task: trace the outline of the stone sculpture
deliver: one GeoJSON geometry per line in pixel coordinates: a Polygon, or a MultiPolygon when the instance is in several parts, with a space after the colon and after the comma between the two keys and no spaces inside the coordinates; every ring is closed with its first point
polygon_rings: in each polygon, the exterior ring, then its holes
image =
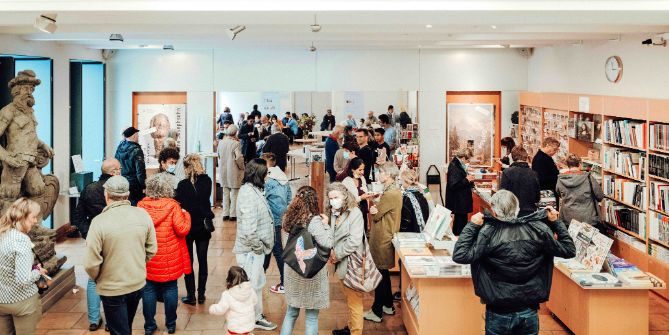
{"type": "MultiPolygon", "coordinates": [[[[46,219],[51,213],[58,197],[59,187],[58,179],[52,175],[43,175],[41,169],[48,164],[54,153],[52,148],[38,138],[36,133],[37,121],[34,115],[35,100],[32,94],[36,88],[41,82],[32,70],[26,70],[18,73],[15,78],[10,81],[8,85],[13,98],[12,102],[0,110],[0,214],[3,214],[10,204],[20,197],[27,197],[39,203],[41,207],[41,218],[46,219]]],[[[50,274],[55,274],[66,261],[65,257],[59,258],[55,252],[56,231],[42,227],[41,223],[37,224],[28,234],[35,245],[34,250],[36,254],[50,274]]]]}

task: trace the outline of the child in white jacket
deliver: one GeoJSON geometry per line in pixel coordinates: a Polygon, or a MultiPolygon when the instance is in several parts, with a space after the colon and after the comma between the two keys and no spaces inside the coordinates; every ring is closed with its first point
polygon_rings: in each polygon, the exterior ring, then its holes
{"type": "Polygon", "coordinates": [[[232,266],[229,270],[226,281],[228,290],[222,293],[221,300],[216,304],[211,305],[209,309],[210,314],[226,316],[227,329],[229,335],[251,335],[251,331],[255,328],[256,319],[255,314],[255,305],[257,301],[257,296],[251,284],[245,271],[240,267],[236,266],[232,266]]]}

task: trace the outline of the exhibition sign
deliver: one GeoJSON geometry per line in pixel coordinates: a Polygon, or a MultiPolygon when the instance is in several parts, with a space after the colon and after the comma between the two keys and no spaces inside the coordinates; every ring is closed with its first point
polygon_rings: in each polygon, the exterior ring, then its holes
{"type": "Polygon", "coordinates": [[[158,156],[164,145],[165,139],[169,138],[173,138],[176,142],[180,150],[181,157],[185,157],[186,139],[186,104],[137,104],[137,129],[140,129],[139,143],[142,148],[145,158],[146,168],[158,168],[158,156]]]}

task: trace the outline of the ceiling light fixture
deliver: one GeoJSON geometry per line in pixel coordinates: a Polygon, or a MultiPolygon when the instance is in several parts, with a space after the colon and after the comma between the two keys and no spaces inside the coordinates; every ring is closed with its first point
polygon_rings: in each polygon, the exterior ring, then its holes
{"type": "Polygon", "coordinates": [[[163,50],[174,50],[174,46],[172,45],[163,45],[163,50]]]}
{"type": "Polygon", "coordinates": [[[244,25],[238,25],[230,29],[226,30],[226,33],[230,39],[230,40],[234,40],[237,36],[240,33],[246,29],[246,26],[244,25]]]}
{"type": "Polygon", "coordinates": [[[431,24],[427,24],[426,23],[425,28],[429,29],[433,27],[431,24]]]}
{"type": "Polygon", "coordinates": [[[45,13],[47,14],[42,14],[35,19],[34,27],[38,29],[43,32],[52,34],[56,31],[57,27],[56,21],[57,15],[56,13],[45,13]]]}
{"type": "Polygon", "coordinates": [[[114,41],[123,42],[124,40],[123,36],[121,34],[117,33],[114,33],[110,35],[109,39],[110,41],[114,41]]]}
{"type": "Polygon", "coordinates": [[[315,46],[313,42],[312,43],[309,49],[311,53],[312,52],[316,52],[317,50],[317,48],[315,46]]]}
{"type": "Polygon", "coordinates": [[[314,24],[310,25],[311,31],[315,33],[319,32],[322,28],[317,22],[317,18],[315,13],[314,15],[314,24]]]}
{"type": "Polygon", "coordinates": [[[491,27],[493,30],[498,28],[497,27],[496,25],[495,25],[491,25],[491,27]]]}

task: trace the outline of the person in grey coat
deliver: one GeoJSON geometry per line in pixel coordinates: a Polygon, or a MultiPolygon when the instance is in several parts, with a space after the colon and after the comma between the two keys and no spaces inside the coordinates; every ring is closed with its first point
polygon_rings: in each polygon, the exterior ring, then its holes
{"type": "Polygon", "coordinates": [[[567,224],[574,220],[595,225],[599,222],[599,203],[604,197],[601,185],[590,173],[586,173],[580,170],[581,162],[580,157],[574,154],[570,154],[566,159],[566,163],[569,170],[559,175],[556,187],[559,196],[560,206],[560,218],[567,224]],[[596,204],[593,199],[596,199],[596,204]]]}
{"type": "Polygon", "coordinates": [[[223,190],[223,219],[235,221],[237,214],[236,206],[238,193],[241,186],[244,175],[244,155],[242,154],[241,147],[237,134],[238,129],[235,125],[231,125],[225,130],[226,136],[218,145],[217,152],[220,163],[219,174],[219,181],[223,190]]]}
{"type": "MultiPolygon", "coordinates": [[[[329,308],[329,287],[327,267],[323,267],[313,278],[304,278],[287,264],[284,264],[285,286],[285,296],[287,309],[280,335],[288,335],[292,334],[295,322],[299,315],[300,309],[305,309],[306,316],[305,323],[305,335],[318,335],[318,318],[319,310],[329,308]]],[[[290,233],[296,225],[307,228],[308,232],[312,235],[318,245],[324,248],[332,248],[334,238],[330,227],[328,217],[324,215],[319,215],[318,196],[316,190],[309,186],[303,186],[297,192],[296,196],[290,204],[283,217],[282,228],[286,233],[290,233]]]]}
{"type": "MultiPolygon", "coordinates": [[[[341,281],[345,278],[350,255],[356,252],[363,253],[364,224],[363,215],[353,194],[341,183],[335,182],[328,187],[328,201],[326,205],[325,213],[334,227],[334,244],[331,255],[330,260],[336,267],[336,273],[341,281]]],[[[363,293],[349,288],[342,284],[342,291],[346,299],[350,317],[347,328],[332,331],[334,335],[342,335],[346,334],[361,335],[363,327],[363,293]]]]}
{"type": "Polygon", "coordinates": [[[237,198],[238,217],[235,243],[232,251],[236,256],[237,265],[244,269],[258,297],[255,309],[256,315],[256,328],[264,330],[274,330],[277,325],[267,320],[263,314],[262,292],[266,283],[266,279],[263,267],[265,256],[271,252],[274,244],[274,229],[273,222],[269,207],[263,194],[265,181],[268,171],[266,160],[255,158],[246,164],[243,182],[237,198]]]}

